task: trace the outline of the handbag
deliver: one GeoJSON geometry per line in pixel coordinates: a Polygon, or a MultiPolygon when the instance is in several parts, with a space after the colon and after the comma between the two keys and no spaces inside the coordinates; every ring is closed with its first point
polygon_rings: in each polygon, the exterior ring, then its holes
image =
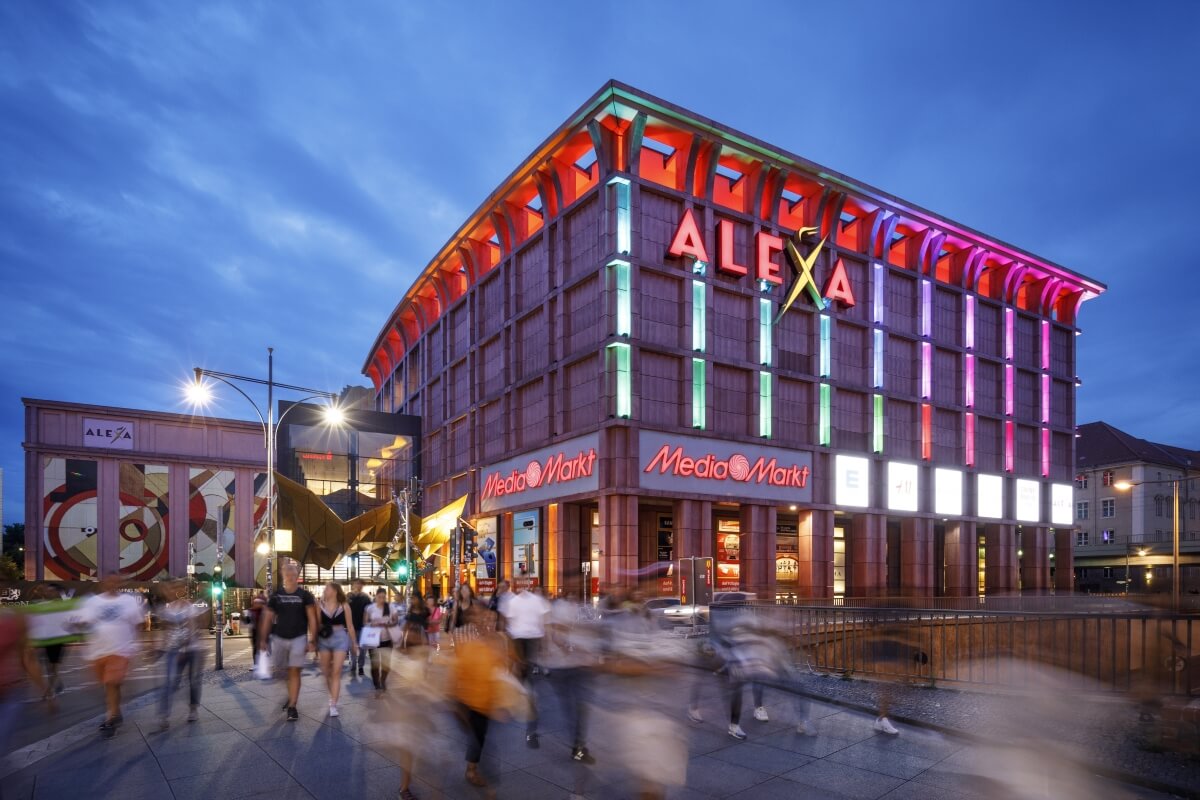
{"type": "Polygon", "coordinates": [[[369,648],[379,648],[381,641],[381,628],[374,626],[368,626],[359,631],[359,646],[369,648]]]}

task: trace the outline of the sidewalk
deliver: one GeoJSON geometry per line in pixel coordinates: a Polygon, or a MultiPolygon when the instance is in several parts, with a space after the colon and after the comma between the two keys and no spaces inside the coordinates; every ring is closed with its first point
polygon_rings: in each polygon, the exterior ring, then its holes
{"type": "MultiPolygon", "coordinates": [[[[185,723],[186,696],[178,695],[171,729],[157,732],[152,696],[141,697],[126,710],[126,722],[113,740],[100,740],[93,720],[0,761],[0,780],[6,800],[37,798],[118,797],[126,799],[279,797],[371,800],[396,797],[400,774],[395,764],[360,737],[373,692],[369,680],[349,682],[343,693],[342,716],[330,720],[317,678],[306,675],[298,722],[286,723],[280,710],[282,684],[254,682],[245,666],[229,665],[225,672],[206,675],[200,721],[185,723]]],[[[1120,784],[1077,769],[1050,754],[1042,759],[1024,749],[981,745],[939,732],[904,726],[898,738],[874,734],[871,716],[822,703],[813,704],[818,737],[799,736],[783,696],[768,691],[772,722],[755,722],[748,702],[742,720],[750,740],[738,743],[724,732],[725,703],[714,691],[705,695],[704,724],[689,723],[683,715],[688,681],[676,680],[668,690],[636,689],[624,682],[597,693],[603,706],[608,692],[620,691],[622,700],[661,708],[676,717],[690,744],[686,786],[671,790],[672,798],[925,798],[947,800],[1002,797],[1161,798],[1169,796],[1120,784]]],[[[589,768],[571,761],[556,700],[544,680],[538,680],[542,737],[540,750],[527,749],[521,725],[494,725],[485,749],[483,768],[501,798],[632,798],[630,782],[605,745],[623,735],[619,725],[608,727],[597,718],[588,738],[599,763],[589,768]]],[[[486,795],[463,780],[463,735],[448,715],[442,715],[419,759],[412,789],[419,798],[474,798],[486,795]]]]}

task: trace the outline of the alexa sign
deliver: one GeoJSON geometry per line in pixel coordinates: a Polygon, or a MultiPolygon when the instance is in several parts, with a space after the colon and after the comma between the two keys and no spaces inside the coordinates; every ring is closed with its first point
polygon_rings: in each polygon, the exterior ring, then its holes
{"type": "Polygon", "coordinates": [[[516,506],[527,506],[563,495],[596,490],[599,486],[597,466],[598,434],[591,434],[494,465],[482,475],[481,510],[485,513],[516,506]]]}
{"type": "Polygon", "coordinates": [[[110,449],[129,450],[134,450],[133,425],[132,421],[105,420],[85,418],[83,422],[83,446],[88,447],[98,447],[110,449]]]}
{"type": "Polygon", "coordinates": [[[645,488],[792,502],[810,502],[812,497],[811,481],[812,457],[808,452],[794,451],[685,436],[674,436],[643,430],[639,435],[640,485],[645,488]]]}

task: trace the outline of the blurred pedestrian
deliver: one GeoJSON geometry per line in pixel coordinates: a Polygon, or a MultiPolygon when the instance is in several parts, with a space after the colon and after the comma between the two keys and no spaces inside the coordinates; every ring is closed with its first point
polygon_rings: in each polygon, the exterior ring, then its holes
{"type": "Polygon", "coordinates": [[[595,624],[588,619],[576,593],[576,586],[569,586],[562,597],[552,602],[541,656],[543,664],[548,668],[550,683],[555,690],[572,736],[571,759],[577,762],[591,764],[595,761],[586,748],[587,707],[591,700],[592,669],[597,665],[599,653],[599,639],[595,624]]]}
{"type": "Polygon", "coordinates": [[[426,626],[427,638],[427,642],[433,652],[437,653],[440,649],[439,634],[444,613],[441,603],[434,602],[430,604],[430,615],[426,626]]]}
{"type": "MultiPolygon", "coordinates": [[[[550,604],[531,586],[522,586],[518,584],[508,600],[501,604],[502,615],[505,619],[504,630],[512,640],[517,656],[517,676],[526,687],[531,699],[535,698],[532,677],[535,672],[541,644],[545,634],[546,618],[550,611],[550,604]]],[[[533,711],[526,727],[526,743],[529,748],[536,749],[540,746],[536,705],[534,702],[533,711]]]]}
{"type": "Polygon", "coordinates": [[[457,704],[458,718],[468,735],[465,779],[474,786],[483,787],[489,785],[479,769],[491,717],[497,714],[501,699],[501,683],[510,659],[506,638],[496,630],[499,615],[474,601],[473,593],[468,584],[461,584],[457,593],[451,631],[455,646],[451,685],[457,704]]]}
{"type": "Polygon", "coordinates": [[[105,719],[99,728],[103,737],[112,738],[123,719],[121,709],[121,689],[129,668],[130,661],[140,650],[139,638],[146,614],[140,595],[118,592],[123,580],[118,574],[110,574],[100,581],[101,592],[85,599],[80,605],[78,616],[73,622],[77,629],[85,629],[87,638],[86,655],[104,689],[105,707],[105,719]]]}
{"type": "Polygon", "coordinates": [[[386,589],[381,588],[376,591],[375,602],[364,610],[364,625],[378,632],[378,642],[369,650],[372,681],[378,698],[387,688],[387,680],[390,672],[393,643],[391,639],[391,630],[396,622],[396,615],[388,602],[386,589]]]}
{"type": "Polygon", "coordinates": [[[204,651],[199,634],[199,617],[207,612],[207,608],[193,603],[187,597],[186,584],[181,580],[173,580],[163,586],[166,602],[157,610],[161,626],[159,648],[165,659],[166,672],[159,703],[159,729],[166,730],[169,726],[169,717],[174,693],[178,689],[186,670],[189,683],[189,705],[188,722],[195,722],[198,718],[204,651]]]}
{"type": "Polygon", "coordinates": [[[60,584],[52,583],[44,586],[39,594],[40,600],[23,608],[21,612],[26,615],[30,645],[40,651],[45,671],[45,685],[44,700],[52,700],[55,695],[64,693],[65,689],[59,671],[66,645],[80,641],[82,637],[69,629],[69,621],[76,613],[81,600],[70,595],[60,584]]]}
{"type": "Polygon", "coordinates": [[[432,615],[421,592],[414,589],[411,596],[404,619],[405,621],[403,632],[403,647],[418,649],[424,646],[426,642],[426,628],[432,615]]]}
{"type": "Polygon", "coordinates": [[[249,608],[245,611],[247,632],[251,645],[251,664],[256,665],[258,661],[259,645],[259,629],[261,625],[263,611],[266,607],[267,599],[265,594],[260,592],[253,597],[249,608]]]}
{"type": "MultiPolygon", "coordinates": [[[[356,577],[351,583],[352,590],[346,598],[351,610],[351,618],[356,635],[361,635],[364,625],[364,616],[366,608],[372,603],[372,599],[364,590],[364,581],[356,577]]],[[[357,656],[351,660],[351,674],[360,677],[364,677],[364,667],[367,656],[366,648],[359,646],[357,656]]]]}
{"type": "Polygon", "coordinates": [[[353,626],[352,611],[344,591],[339,583],[331,581],[325,585],[319,609],[318,646],[318,661],[327,686],[329,697],[328,713],[330,717],[338,717],[340,713],[338,705],[341,688],[341,671],[348,651],[357,659],[358,652],[357,633],[353,626]]]}
{"type": "Polygon", "coordinates": [[[6,754],[10,752],[8,743],[17,725],[20,714],[20,687],[24,677],[28,678],[38,690],[45,693],[46,687],[33,650],[28,639],[28,620],[22,615],[6,611],[0,613],[0,753],[6,754]]]}
{"type": "Polygon", "coordinates": [[[299,564],[289,559],[281,568],[282,585],[273,592],[264,611],[259,633],[259,646],[271,653],[276,670],[286,670],[287,697],[283,706],[288,721],[298,721],[297,703],[301,682],[301,671],[305,664],[307,652],[314,652],[316,648],[317,621],[316,602],[311,592],[299,585],[299,564]]]}

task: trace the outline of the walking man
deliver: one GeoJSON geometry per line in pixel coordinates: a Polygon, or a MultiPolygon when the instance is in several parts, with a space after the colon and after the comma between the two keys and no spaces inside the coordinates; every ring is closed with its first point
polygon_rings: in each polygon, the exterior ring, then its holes
{"type": "Polygon", "coordinates": [[[527,724],[526,741],[528,747],[536,749],[540,746],[537,728],[537,712],[534,689],[530,680],[538,659],[540,646],[545,635],[546,619],[550,612],[550,603],[533,587],[522,588],[518,585],[508,601],[501,604],[506,621],[505,629],[515,645],[518,658],[518,676],[527,687],[532,704],[531,716],[527,724]]]}
{"type": "MultiPolygon", "coordinates": [[[[351,617],[356,638],[360,636],[363,629],[365,609],[371,604],[371,598],[364,591],[364,581],[356,578],[352,582],[352,590],[347,597],[347,601],[351,610],[351,617]]],[[[357,656],[351,655],[351,675],[364,676],[364,666],[367,655],[366,649],[359,646],[357,652],[357,656]]]]}
{"type": "Polygon", "coordinates": [[[288,721],[295,721],[299,718],[296,707],[301,681],[301,673],[308,652],[315,652],[318,627],[315,600],[311,592],[299,585],[299,565],[290,559],[281,568],[282,585],[273,592],[264,611],[259,633],[261,648],[269,648],[276,671],[287,669],[287,699],[283,705],[288,721]]]}
{"type": "Polygon", "coordinates": [[[144,604],[139,595],[118,592],[122,578],[116,574],[109,574],[100,583],[101,593],[83,600],[75,626],[88,630],[86,657],[91,663],[104,689],[106,716],[100,728],[103,738],[111,738],[122,721],[121,706],[121,688],[127,674],[130,660],[138,652],[140,631],[146,622],[144,604]]]}
{"type": "Polygon", "coordinates": [[[159,729],[164,730],[168,729],[173,696],[182,681],[183,675],[187,672],[189,691],[189,705],[188,722],[195,722],[198,718],[204,651],[199,638],[198,617],[208,611],[202,606],[197,606],[187,598],[187,587],[183,580],[174,580],[164,586],[165,602],[158,612],[161,628],[159,650],[164,654],[166,667],[165,680],[159,704],[159,729]]]}

